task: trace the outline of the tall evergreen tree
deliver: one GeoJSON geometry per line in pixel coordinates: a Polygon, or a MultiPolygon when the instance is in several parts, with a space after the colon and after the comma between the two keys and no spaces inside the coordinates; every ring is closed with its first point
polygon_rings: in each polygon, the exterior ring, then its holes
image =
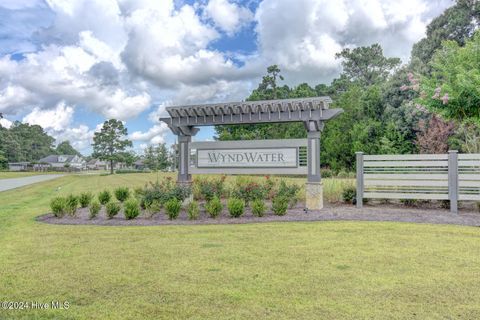
{"type": "Polygon", "coordinates": [[[122,154],[127,148],[132,146],[132,142],[127,139],[127,130],[121,121],[114,119],[109,119],[111,120],[105,121],[100,132],[95,132],[93,140],[93,156],[105,161],[109,161],[111,174],[113,174],[114,163],[122,161],[122,154]]]}

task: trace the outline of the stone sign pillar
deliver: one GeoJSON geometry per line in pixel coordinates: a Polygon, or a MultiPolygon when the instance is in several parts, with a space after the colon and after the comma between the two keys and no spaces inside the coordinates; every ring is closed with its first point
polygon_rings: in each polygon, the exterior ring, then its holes
{"type": "Polygon", "coordinates": [[[178,177],[177,181],[180,183],[191,183],[191,174],[189,173],[190,159],[189,144],[192,138],[188,135],[178,135],[179,154],[178,173],[178,177]]]}
{"type": "Polygon", "coordinates": [[[319,210],[323,208],[323,185],[321,180],[320,165],[320,141],[321,131],[323,127],[323,123],[310,121],[311,122],[305,123],[306,128],[308,132],[307,136],[308,140],[307,146],[308,166],[307,181],[305,189],[306,189],[306,208],[309,210],[319,210]]]}
{"type": "Polygon", "coordinates": [[[170,127],[173,133],[177,135],[178,139],[178,152],[179,156],[178,167],[178,176],[177,183],[182,184],[190,184],[192,180],[191,179],[191,175],[189,171],[190,165],[190,149],[189,145],[192,141],[192,137],[200,130],[192,126],[185,126],[183,127],[170,127]]]}

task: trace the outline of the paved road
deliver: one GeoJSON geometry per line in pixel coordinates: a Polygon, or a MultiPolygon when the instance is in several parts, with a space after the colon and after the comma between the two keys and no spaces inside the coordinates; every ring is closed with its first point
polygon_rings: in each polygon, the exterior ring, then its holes
{"type": "Polygon", "coordinates": [[[58,178],[64,176],[61,174],[52,174],[50,175],[41,175],[24,177],[16,178],[4,179],[0,179],[0,192],[20,187],[36,183],[50,180],[58,178]]]}

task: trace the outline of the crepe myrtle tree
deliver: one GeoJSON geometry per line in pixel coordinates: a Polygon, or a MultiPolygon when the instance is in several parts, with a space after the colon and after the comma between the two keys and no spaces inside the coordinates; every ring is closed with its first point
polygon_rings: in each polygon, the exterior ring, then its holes
{"type": "Polygon", "coordinates": [[[106,161],[110,161],[110,171],[113,175],[113,167],[114,163],[122,160],[126,148],[132,146],[132,142],[126,138],[127,136],[127,129],[121,121],[115,119],[111,119],[104,122],[103,126],[100,132],[95,132],[93,140],[93,156],[106,161]]]}

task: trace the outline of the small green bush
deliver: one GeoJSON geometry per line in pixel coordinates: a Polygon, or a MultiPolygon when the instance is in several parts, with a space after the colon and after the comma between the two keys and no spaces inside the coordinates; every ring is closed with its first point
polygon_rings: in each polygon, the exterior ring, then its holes
{"type": "Polygon", "coordinates": [[[146,210],[149,217],[153,217],[156,213],[160,212],[161,208],[161,203],[160,201],[155,199],[150,203],[146,204],[146,210]]]}
{"type": "Polygon", "coordinates": [[[59,218],[64,216],[66,212],[66,199],[62,197],[55,197],[57,198],[53,198],[50,203],[50,207],[54,216],[59,218]]]}
{"type": "Polygon", "coordinates": [[[287,197],[283,196],[277,196],[273,198],[272,203],[272,211],[273,211],[275,215],[282,216],[284,216],[287,212],[288,207],[289,203],[289,199],[287,197]]]}
{"type": "Polygon", "coordinates": [[[188,218],[191,220],[197,220],[199,216],[200,212],[199,206],[197,201],[191,201],[188,205],[187,210],[188,218]]]}
{"type": "Polygon", "coordinates": [[[327,168],[322,168],[321,170],[321,174],[322,178],[331,178],[333,175],[333,173],[331,169],[327,168]]]}
{"type": "Polygon", "coordinates": [[[130,193],[130,191],[128,187],[119,187],[114,190],[114,194],[117,200],[121,202],[123,202],[129,197],[130,193]]]}
{"type": "Polygon", "coordinates": [[[90,219],[91,219],[95,218],[98,214],[101,208],[101,204],[97,201],[95,200],[91,202],[89,207],[90,219]]]}
{"type": "Polygon", "coordinates": [[[298,200],[298,193],[301,187],[296,184],[287,184],[283,179],[280,183],[278,191],[276,195],[276,197],[284,197],[290,200],[289,201],[288,203],[291,208],[295,206],[298,200]]]}
{"type": "Polygon", "coordinates": [[[356,198],[356,187],[352,186],[346,186],[342,191],[342,198],[345,203],[349,203],[349,204],[353,203],[356,198]]]}
{"type": "Polygon", "coordinates": [[[71,194],[66,197],[66,204],[65,208],[67,213],[73,216],[75,214],[78,207],[78,198],[75,196],[71,194]]]}
{"type": "Polygon", "coordinates": [[[105,205],[110,202],[111,198],[111,193],[107,190],[103,190],[105,191],[101,191],[98,195],[98,198],[99,202],[103,205],[105,205]]]}
{"type": "Polygon", "coordinates": [[[242,200],[237,198],[232,198],[228,200],[227,205],[228,210],[231,217],[237,218],[244,214],[245,204],[246,203],[242,200]]]}
{"type": "Polygon", "coordinates": [[[106,213],[108,218],[111,219],[118,214],[121,208],[120,204],[116,202],[108,202],[106,205],[106,213]]]}
{"type": "Polygon", "coordinates": [[[81,193],[78,199],[80,204],[81,209],[82,208],[84,208],[88,207],[91,202],[93,198],[93,196],[91,192],[83,192],[85,193],[81,193]]]}
{"type": "Polygon", "coordinates": [[[205,208],[208,213],[211,216],[209,217],[215,218],[219,216],[223,209],[223,206],[220,200],[217,196],[214,196],[212,199],[205,204],[205,208]]]}
{"type": "Polygon", "coordinates": [[[264,214],[266,210],[266,206],[264,201],[259,199],[255,200],[254,200],[251,206],[252,211],[253,215],[257,216],[258,217],[262,217],[264,214]]]}
{"type": "Polygon", "coordinates": [[[129,220],[133,219],[139,216],[140,212],[140,208],[138,200],[134,199],[135,198],[131,198],[124,202],[124,209],[125,217],[128,221],[129,220]]]}
{"type": "Polygon", "coordinates": [[[337,175],[337,178],[349,178],[349,173],[346,171],[342,169],[342,170],[339,171],[337,175]]]}
{"type": "Polygon", "coordinates": [[[179,215],[181,208],[181,201],[176,198],[172,198],[166,202],[165,207],[167,215],[169,219],[169,220],[173,220],[177,218],[179,215]]]}

